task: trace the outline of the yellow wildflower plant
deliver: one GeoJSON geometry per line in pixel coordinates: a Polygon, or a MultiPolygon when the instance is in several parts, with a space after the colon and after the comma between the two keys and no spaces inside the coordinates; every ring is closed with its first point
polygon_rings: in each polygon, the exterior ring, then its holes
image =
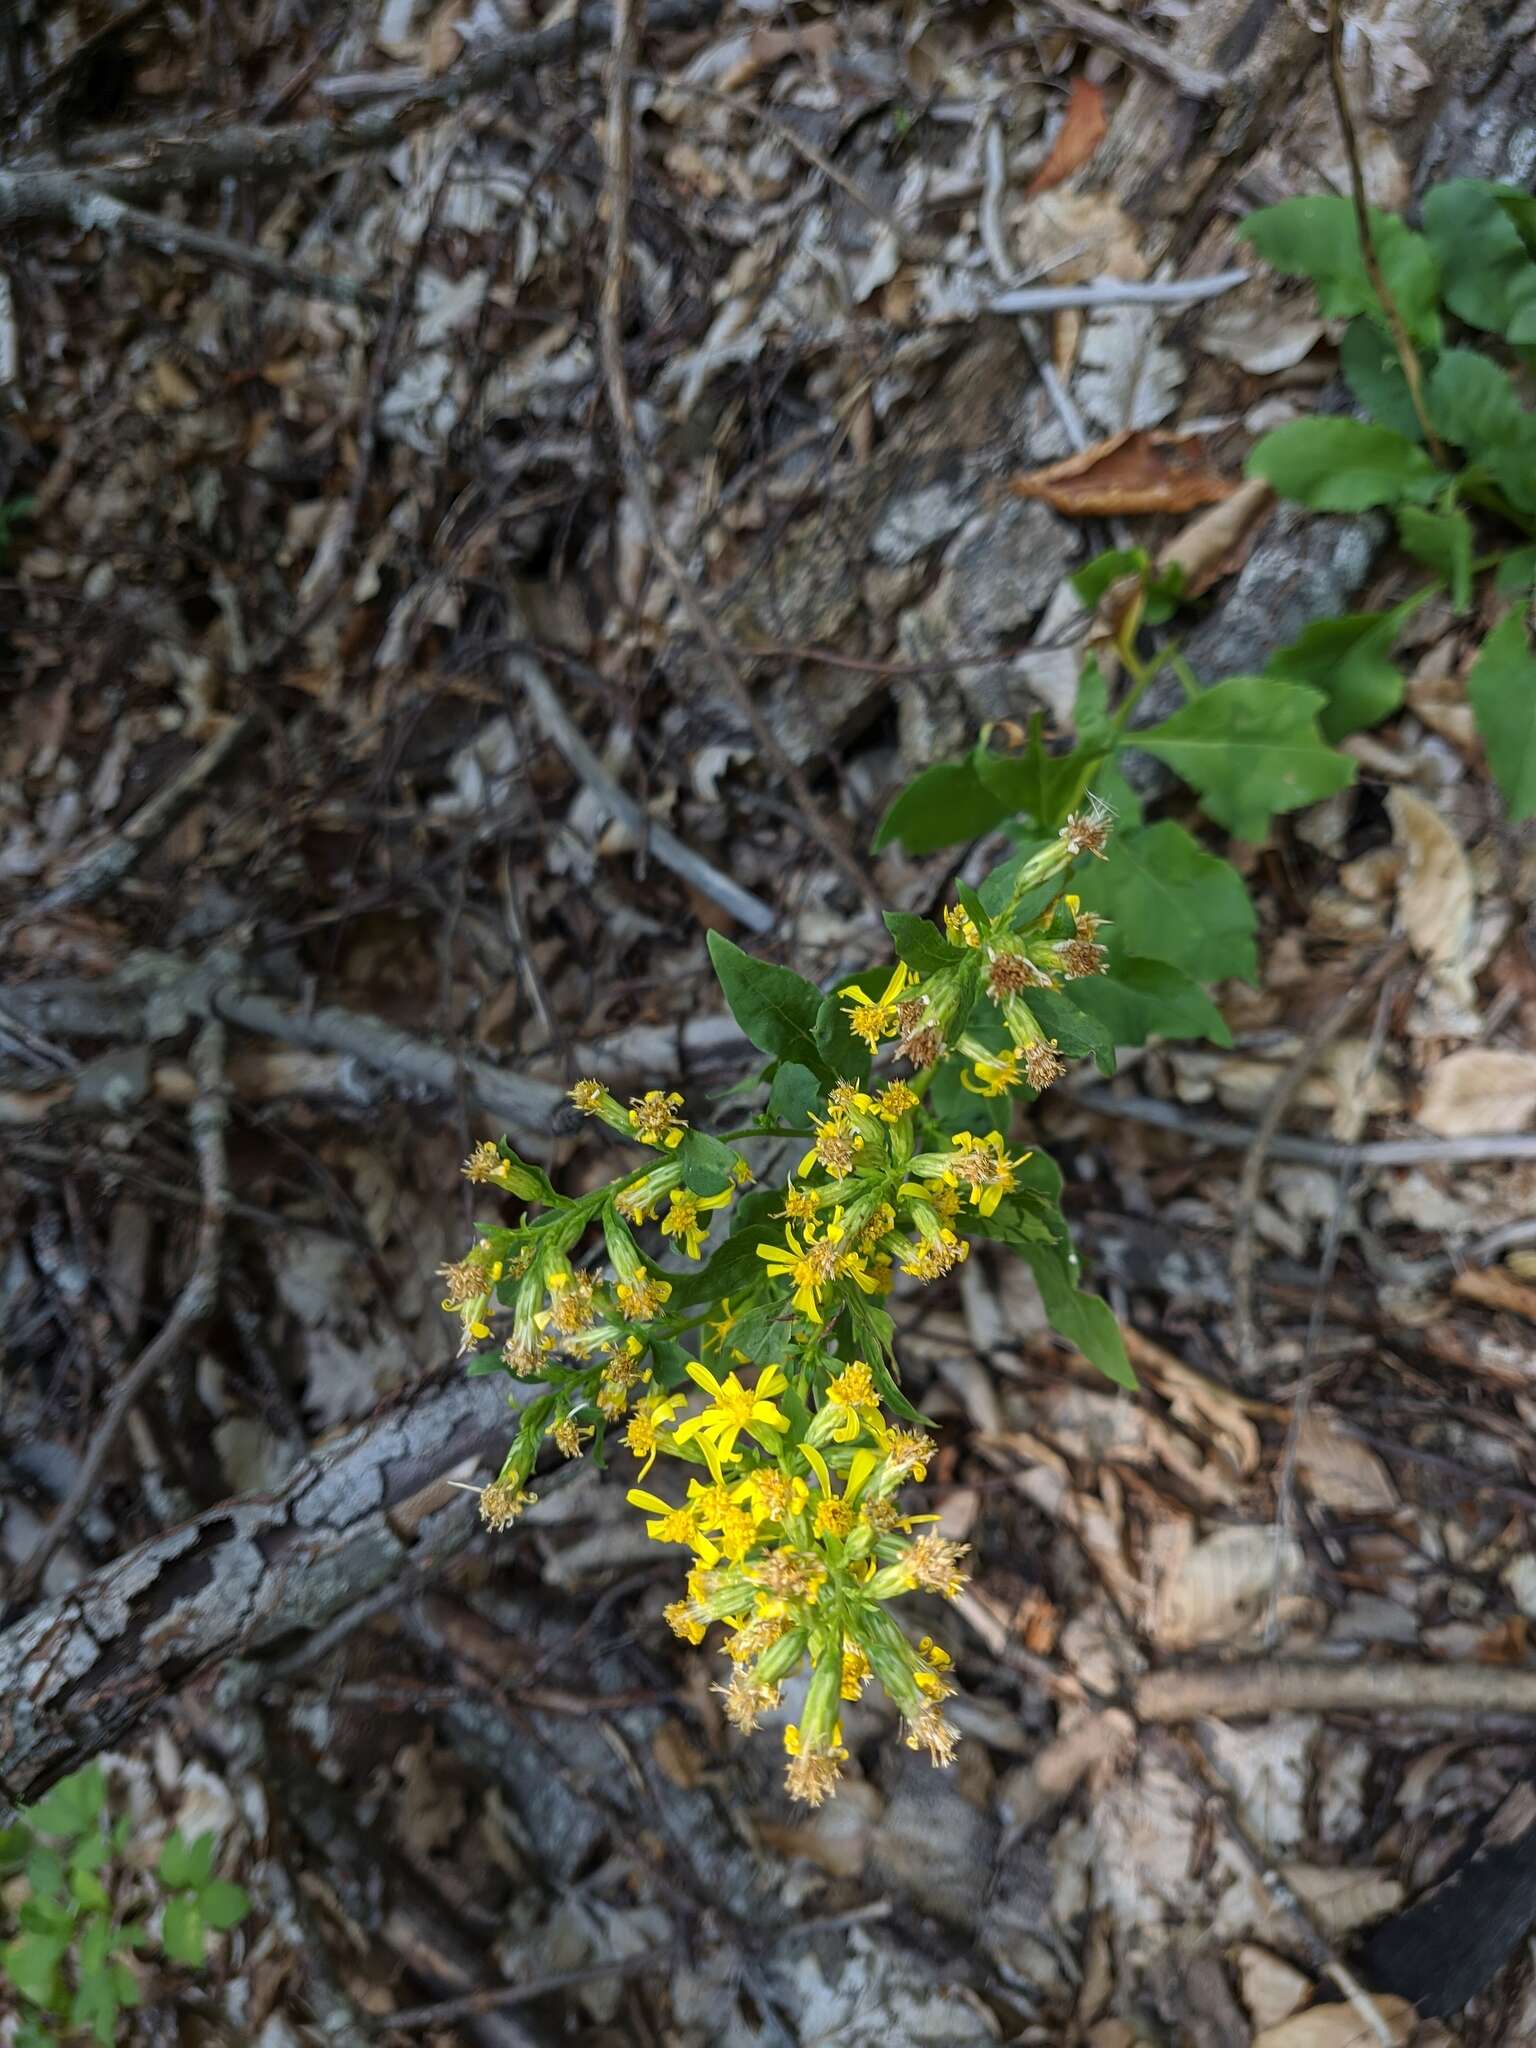
{"type": "Polygon", "coordinates": [[[709,935],[711,953],[737,1020],[770,1059],[768,1103],[743,1129],[716,1137],[689,1122],[681,1092],[653,1086],[623,1101],[595,1076],[569,1090],[600,1143],[644,1147],[639,1164],[572,1198],[503,1142],[477,1142],[463,1170],[474,1187],[524,1205],[514,1221],[480,1223],[466,1256],[443,1268],[445,1311],[457,1321],[475,1373],[503,1373],[519,1423],[499,1474],[476,1492],[488,1528],[511,1529],[534,1499],[528,1484],[542,1455],[603,1457],[616,1432],[635,1467],[627,1497],[654,1542],[683,1552],[686,1582],[664,1618],[690,1646],[715,1640],[727,1660],[725,1718],[745,1735],[777,1710],[788,1680],[811,1674],[798,1720],[783,1733],[789,1795],[813,1805],[833,1794],[848,1760],[840,1709],[877,1683],[896,1705],[907,1744],[946,1765],[957,1739],[941,1708],[957,1677],[934,1637],[903,1625],[905,1604],[955,1598],[965,1583],[964,1554],[905,1493],[926,1480],[936,1444],[900,1388],[895,1322],[912,1287],[945,1282],[982,1231],[1030,1257],[1064,1333],[1117,1378],[1129,1377],[1108,1312],[1079,1292],[1050,1162],[1010,1142],[1008,1119],[1084,1047],[1102,1047],[1105,1034],[1069,995],[1106,971],[1100,921],[1064,890],[1073,861],[1102,854],[1107,825],[1097,812],[1010,865],[989,907],[967,890],[939,927],[907,914],[890,920],[901,957],[886,971],[828,994],[709,935]],[[786,1187],[781,1156],[758,1161],[770,1184],[755,1190],[746,1145],[788,1137],[804,1148],[786,1187]],[[903,1058],[911,1071],[871,1081],[870,1054],[903,1058]]]}

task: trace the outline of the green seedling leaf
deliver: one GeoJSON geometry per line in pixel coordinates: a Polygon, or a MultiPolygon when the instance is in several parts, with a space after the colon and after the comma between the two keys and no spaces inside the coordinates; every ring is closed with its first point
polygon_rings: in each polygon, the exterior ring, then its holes
{"type": "Polygon", "coordinates": [[[1404,680],[1390,657],[1398,622],[1392,613],[1374,612],[1316,621],[1306,627],[1296,641],[1270,655],[1264,675],[1307,685],[1321,692],[1326,701],[1317,721],[1325,738],[1335,742],[1351,732],[1380,722],[1400,706],[1404,680]]]}
{"type": "Polygon", "coordinates": [[[1416,443],[1422,442],[1422,431],[1397,352],[1389,336],[1371,318],[1361,317],[1352,321],[1345,331],[1339,350],[1340,369],[1352,394],[1377,424],[1391,429],[1416,443]]]}
{"type": "Polygon", "coordinates": [[[1231,1033],[1218,1008],[1195,980],[1166,962],[1124,955],[1110,947],[1110,973],[1072,983],[1073,994],[1080,1006],[1098,1019],[1119,1046],[1141,1046],[1150,1038],[1204,1039],[1221,1046],[1231,1046],[1231,1033]]]}
{"type": "Polygon", "coordinates": [[[1347,786],[1353,779],[1356,765],[1323,742],[1316,720],[1326,701],[1317,690],[1267,677],[1232,677],[1208,689],[1159,726],[1137,733],[1136,743],[1163,760],[1199,792],[1206,812],[1240,839],[1262,840],[1274,815],[1302,807],[1347,786]]]}
{"type": "Polygon", "coordinates": [[[1424,450],[1393,429],[1348,419],[1315,417],[1286,423],[1261,439],[1249,453],[1246,474],[1268,481],[1279,495],[1317,511],[1358,512],[1372,507],[1428,500],[1440,490],[1445,478],[1424,450]]]}
{"type": "Polygon", "coordinates": [[[23,1816],[37,1831],[73,1838],[94,1827],[102,1811],[106,1795],[106,1776],[99,1765],[93,1764],[58,1782],[39,1803],[23,1810],[23,1816]]]}
{"type": "MultiPolygon", "coordinates": [[[[1364,264],[1352,202],[1339,195],[1313,195],[1294,198],[1248,215],[1238,230],[1238,239],[1248,241],[1260,257],[1284,275],[1312,279],[1320,309],[1327,318],[1347,318],[1364,313],[1386,319],[1364,264]]],[[[1422,346],[1434,346],[1440,338],[1438,246],[1408,228],[1400,218],[1371,208],[1369,214],[1372,238],[1384,281],[1396,301],[1410,335],[1422,346]]]]}
{"type": "Polygon", "coordinates": [[[205,1930],[202,1914],[195,1895],[188,1893],[180,1893],[166,1901],[163,1914],[161,1942],[166,1956],[189,1967],[200,1965],[204,1958],[205,1930]]]}
{"type": "Polygon", "coordinates": [[[801,1129],[807,1128],[811,1112],[819,1108],[822,1100],[822,1084],[810,1069],[796,1062],[787,1061],[779,1063],[773,1079],[766,1106],[768,1116],[775,1124],[801,1129]]]}
{"type": "Polygon", "coordinates": [[[1503,793],[1512,821],[1519,822],[1536,814],[1536,655],[1532,651],[1522,610],[1511,610],[1489,636],[1467,678],[1467,692],[1495,779],[1503,793]]]}
{"type": "Polygon", "coordinates": [[[1071,585],[1086,608],[1095,608],[1109,587],[1128,576],[1146,577],[1151,565],[1146,550],[1138,547],[1108,549],[1070,576],[1071,585]]]}
{"type": "Polygon", "coordinates": [[[1500,565],[1495,576],[1496,593],[1503,596],[1523,597],[1529,594],[1536,583],[1536,544],[1514,550],[1500,565]]]}
{"type": "Polygon", "coordinates": [[[1536,344],[1536,264],[1504,202],[1528,198],[1515,186],[1463,178],[1435,187],[1426,194],[1423,211],[1425,231],[1441,265],[1445,303],[1466,324],[1503,335],[1511,344],[1536,344]]]}
{"type": "MultiPolygon", "coordinates": [[[[1472,587],[1473,529],[1465,513],[1455,506],[1436,510],[1404,505],[1397,512],[1398,534],[1405,549],[1446,581],[1452,605],[1459,612],[1470,607],[1472,587]]],[[[1329,726],[1334,707],[1331,702],[1320,723],[1329,738],[1341,736],[1329,726]]],[[[1376,718],[1360,719],[1359,725],[1376,723],[1376,718]]]]}
{"type": "Polygon", "coordinates": [[[1114,834],[1105,861],[1085,864],[1074,884],[1085,907],[1112,921],[1114,941],[1136,957],[1164,961],[1202,983],[1234,977],[1257,982],[1256,914],[1241,876],[1229,863],[1209,853],[1178,823],[1166,820],[1145,828],[1114,834]]]}
{"type": "MultiPolygon", "coordinates": [[[[852,1032],[847,1013],[838,995],[834,992],[821,1000],[814,1029],[814,1037],[824,1070],[835,1079],[861,1083],[869,1076],[870,1048],[852,1032]]],[[[889,979],[883,968],[877,978],[880,988],[889,979]]]]}
{"type": "Polygon", "coordinates": [[[204,1886],[199,1895],[199,1904],[203,1918],[209,1927],[221,1932],[230,1930],[246,1917],[250,1909],[250,1900],[245,1890],[237,1884],[221,1879],[212,1879],[204,1886]]]}
{"type": "Polygon", "coordinates": [[[886,911],[884,920],[898,958],[920,975],[930,975],[959,962],[963,956],[963,949],[953,946],[935,925],[922,917],[900,911],[886,911]]]}
{"type": "Polygon", "coordinates": [[[685,1188],[704,1198],[720,1194],[735,1184],[733,1171],[737,1155],[717,1138],[695,1129],[689,1129],[678,1149],[685,1188]]]}
{"type": "Polygon", "coordinates": [[[977,775],[991,795],[1006,806],[1005,815],[1022,814],[1043,832],[1056,831],[1079,804],[1106,748],[1081,745],[1059,756],[1049,754],[1042,739],[1043,717],[1037,713],[1031,722],[1029,742],[1023,752],[1014,756],[997,755],[978,749],[973,759],[977,775]]]}
{"type": "Polygon", "coordinates": [[[0,1967],[22,1997],[45,2009],[53,2007],[60,1989],[59,1964],[67,1946],[67,1937],[28,1931],[9,1943],[0,1952],[0,1967]]]}

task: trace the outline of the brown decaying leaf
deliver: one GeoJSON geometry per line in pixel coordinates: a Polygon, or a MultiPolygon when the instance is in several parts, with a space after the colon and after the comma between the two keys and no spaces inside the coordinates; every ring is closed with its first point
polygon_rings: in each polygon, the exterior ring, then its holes
{"type": "Polygon", "coordinates": [[[1208,465],[1204,443],[1199,437],[1145,429],[1127,429],[1056,463],[1011,480],[1010,489],[1019,496],[1042,499],[1065,517],[1082,517],[1185,512],[1226,499],[1237,486],[1208,465]]]}
{"type": "Polygon", "coordinates": [[[1090,159],[1107,131],[1108,121],[1102,88],[1079,75],[1073,78],[1065,114],[1048,153],[1027,189],[1026,196],[1033,197],[1058,185],[1090,159]]]}

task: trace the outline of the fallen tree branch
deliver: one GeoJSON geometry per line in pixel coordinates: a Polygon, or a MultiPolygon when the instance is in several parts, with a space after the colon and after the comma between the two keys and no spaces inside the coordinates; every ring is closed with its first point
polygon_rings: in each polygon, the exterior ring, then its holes
{"type": "Polygon", "coordinates": [[[134,1406],[157,1375],[176,1360],[214,1310],[220,1290],[220,1268],[229,1191],[225,1137],[228,1109],[224,1078],[225,1026],[211,1018],[202,1026],[192,1050],[192,1064],[198,1092],[188,1118],[197,1159],[202,1206],[193,1269],[163,1326],[115,1387],[111,1401],[95,1429],[69,1490],[12,1581],[11,1598],[18,1603],[30,1600],[47,1567],[96,1490],[103,1469],[134,1406]]]}
{"type": "Polygon", "coordinates": [[[792,792],[804,826],[863,901],[878,913],[881,898],[841,835],[821,813],[802,770],[787,756],[664,529],[651,485],[623,359],[622,312],[629,257],[629,208],[632,184],[631,82],[645,17],[645,0],[615,0],[604,147],[608,214],[606,259],[599,304],[599,339],[604,378],[626,486],[677,601],[704,646],[717,677],[748,722],[764,761],[792,792]]]}
{"type": "Polygon", "coordinates": [[[20,1805],[110,1745],[191,1677],[231,1658],[290,1646],[403,1573],[419,1553],[437,1557],[468,1542],[481,1524],[443,1477],[504,1449],[507,1401],[527,1398],[524,1383],[467,1379],[456,1369],[412,1389],[396,1403],[302,1461],[279,1491],[241,1496],[137,1547],[0,1633],[0,1797],[20,1805]]]}
{"type": "Polygon", "coordinates": [[[1141,1679],[1135,1691],[1134,1710],[1142,1721],[1172,1724],[1209,1715],[1225,1719],[1283,1712],[1360,1712],[1423,1715],[1499,1715],[1536,1717],[1536,1670],[1488,1665],[1455,1665],[1421,1662],[1376,1662],[1322,1663],[1273,1661],[1164,1670],[1141,1679]]]}
{"type": "MultiPolygon", "coordinates": [[[[217,183],[227,178],[325,172],[351,156],[395,148],[406,134],[481,95],[497,94],[533,68],[560,62],[609,34],[613,12],[607,4],[591,4],[537,29],[513,35],[431,79],[423,79],[403,101],[347,121],[323,119],[270,128],[247,124],[188,139],[175,133],[109,132],[91,138],[98,157],[88,164],[65,164],[56,159],[29,158],[15,167],[19,175],[82,171],[99,185],[123,197],[144,197],[172,188],[217,183]],[[140,156],[137,163],[101,159],[140,156]]],[[[653,28],[684,29],[707,26],[718,16],[723,0],[656,0],[650,15],[653,28]]]]}
{"type": "Polygon", "coordinates": [[[508,671],[523,692],[542,731],[569,765],[609,811],[635,835],[640,844],[681,879],[710,898],[747,929],[761,936],[772,930],[777,922],[775,911],[707,861],[662,824],[656,821],[614,781],[565,711],[535,654],[520,645],[507,655],[508,671]]]}
{"type": "MultiPolygon", "coordinates": [[[[1278,1134],[1268,1145],[1269,1156],[1291,1162],[1329,1166],[1393,1166],[1436,1163],[1464,1164],[1485,1161],[1536,1158],[1536,1133],[1496,1133],[1450,1138],[1364,1140],[1356,1144],[1278,1134]]],[[[1139,1095],[1118,1095],[1107,1089],[1092,1088],[1069,1097],[1079,1107],[1097,1114],[1153,1125],[1223,1149],[1247,1151],[1254,1141],[1255,1127],[1191,1112],[1184,1105],[1139,1095]]]]}
{"type": "Polygon", "coordinates": [[[273,255],[254,244],[245,243],[136,207],[73,170],[0,170],[0,225],[40,220],[64,221],[85,233],[98,231],[171,256],[190,256],[217,268],[235,271],[280,290],[378,310],[386,303],[377,293],[350,276],[318,271],[273,255]]]}

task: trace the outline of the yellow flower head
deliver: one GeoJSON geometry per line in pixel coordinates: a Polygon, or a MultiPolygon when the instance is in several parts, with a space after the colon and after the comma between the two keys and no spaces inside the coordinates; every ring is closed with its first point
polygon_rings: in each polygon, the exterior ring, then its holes
{"type": "Polygon", "coordinates": [[[581,1113],[591,1115],[599,1113],[602,1108],[607,1092],[599,1081],[594,1078],[586,1078],[578,1081],[568,1092],[570,1100],[581,1113]]]}
{"type": "Polygon", "coordinates": [[[820,1195],[818,1189],[798,1188],[791,1185],[786,1191],[785,1206],[777,1215],[793,1222],[807,1222],[814,1218],[819,1207],[820,1195]]]}
{"type": "Polygon", "coordinates": [[[474,1184],[486,1184],[494,1182],[502,1171],[503,1163],[499,1149],[492,1141],[482,1141],[475,1146],[462,1168],[462,1174],[474,1184]]]}
{"type": "Polygon", "coordinates": [[[617,1286],[616,1293],[622,1311],[626,1318],[635,1322],[644,1322],[652,1319],[672,1293],[671,1282],[646,1274],[640,1274],[631,1282],[622,1282],[617,1286]]]}
{"type": "Polygon", "coordinates": [[[1003,1197],[1017,1187],[1016,1171],[1031,1155],[1027,1152],[1011,1159],[1007,1155],[1003,1136],[995,1130],[978,1137],[968,1132],[957,1133],[952,1141],[957,1156],[950,1162],[950,1172],[956,1181],[969,1187],[971,1203],[987,1218],[994,1213],[1003,1197]]]}
{"type": "Polygon", "coordinates": [[[918,1106],[919,1098],[907,1082],[898,1079],[893,1081],[883,1088],[874,1103],[875,1114],[884,1122],[894,1125],[904,1115],[918,1106]]]}
{"type": "Polygon", "coordinates": [[[946,934],[952,944],[978,947],[981,942],[980,933],[968,911],[958,904],[944,906],[943,919],[946,934]]]}
{"type": "Polygon", "coordinates": [[[564,1456],[572,1459],[582,1457],[584,1442],[592,1438],[595,1433],[591,1427],[580,1427],[571,1417],[561,1417],[549,1426],[546,1433],[556,1444],[564,1456]]]}
{"type": "Polygon", "coordinates": [[[811,1113],[810,1120],[816,1131],[816,1141],[801,1159],[797,1171],[802,1178],[815,1164],[820,1164],[833,1179],[842,1179],[852,1172],[858,1154],[864,1147],[864,1137],[836,1113],[824,1120],[811,1113]]]}
{"type": "Polygon", "coordinates": [[[685,1100],[680,1093],[653,1089],[630,1101],[627,1120],[633,1133],[641,1143],[672,1150],[681,1144],[688,1124],[675,1113],[685,1100]]]}
{"type": "Polygon", "coordinates": [[[786,1228],[784,1245],[759,1245],[756,1254],[766,1262],[771,1278],[790,1278],[795,1290],[793,1298],[795,1309],[813,1322],[821,1322],[820,1291],[833,1278],[842,1236],[841,1226],[833,1222],[820,1239],[815,1238],[813,1225],[807,1225],[803,1244],[790,1226],[786,1228]]]}
{"type": "MultiPolygon", "coordinates": [[[[1001,1052],[989,1052],[977,1046],[973,1052],[973,1063],[969,1069],[962,1069],[960,1076],[962,1086],[970,1092],[989,1098],[997,1098],[1017,1087],[1023,1078],[1022,1055],[1017,1047],[1011,1046],[1001,1052]]],[[[963,1042],[961,1050],[971,1050],[963,1042]]]]}
{"type": "Polygon", "coordinates": [[[897,1028],[897,1002],[907,985],[916,979],[904,963],[898,962],[881,996],[870,998],[856,984],[845,987],[838,992],[845,1001],[845,1010],[851,1031],[873,1050],[883,1038],[892,1036],[897,1028]]]}
{"type": "Polygon", "coordinates": [[[789,1430],[789,1419],[775,1406],[772,1398],[789,1384],[781,1367],[772,1364],[764,1368],[753,1388],[746,1387],[733,1370],[722,1380],[702,1364],[690,1363],[687,1368],[689,1376],[712,1397],[703,1411],[678,1426],[674,1440],[681,1446],[697,1437],[716,1471],[734,1460],[737,1440],[743,1431],[760,1438],[765,1430],[772,1438],[789,1430]]]}
{"type": "Polygon", "coordinates": [[[728,1205],[732,1197],[730,1189],[710,1197],[701,1196],[685,1188],[672,1189],[669,1198],[669,1212],[659,1225],[663,1234],[680,1240],[686,1256],[696,1260],[701,1257],[705,1236],[709,1228],[708,1214],[728,1205]]]}
{"type": "Polygon", "coordinates": [[[646,1397],[631,1417],[625,1431],[625,1444],[633,1455],[642,1461],[638,1477],[643,1478],[649,1470],[664,1442],[662,1432],[677,1410],[685,1404],[682,1394],[669,1395],[658,1393],[646,1397]]]}
{"type": "Polygon", "coordinates": [[[536,1496],[514,1483],[499,1480],[479,1490],[479,1512],[486,1527],[493,1533],[500,1533],[512,1525],[527,1506],[534,1503],[536,1496]]]}

